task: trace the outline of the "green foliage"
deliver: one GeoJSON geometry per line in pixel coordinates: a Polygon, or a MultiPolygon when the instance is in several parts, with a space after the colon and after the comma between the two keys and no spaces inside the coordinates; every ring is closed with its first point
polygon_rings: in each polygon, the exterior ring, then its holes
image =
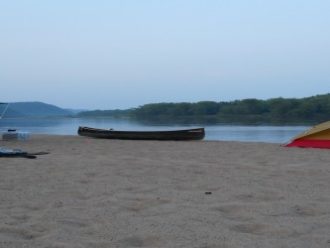
{"type": "Polygon", "coordinates": [[[214,102],[210,101],[202,101],[191,105],[192,111],[194,114],[195,115],[216,115],[219,111],[220,107],[219,103],[214,102]]]}
{"type": "Polygon", "coordinates": [[[330,94],[326,94],[300,99],[294,99],[276,98],[267,100],[249,99],[239,100],[228,102],[221,102],[203,101],[195,103],[189,103],[185,102],[179,103],[164,103],[146,104],[135,109],[123,110],[94,111],[81,113],[80,116],[109,116],[118,117],[127,116],[141,121],[156,120],[160,120],[168,122],[176,122],[183,119],[190,121],[196,120],[201,123],[203,120],[227,123],[264,124],[268,123],[287,124],[307,123],[310,124],[325,121],[330,119],[330,94]]]}
{"type": "Polygon", "coordinates": [[[127,109],[129,110],[102,110],[86,111],[80,112],[75,116],[80,117],[128,117],[133,110],[131,109],[127,109]]]}

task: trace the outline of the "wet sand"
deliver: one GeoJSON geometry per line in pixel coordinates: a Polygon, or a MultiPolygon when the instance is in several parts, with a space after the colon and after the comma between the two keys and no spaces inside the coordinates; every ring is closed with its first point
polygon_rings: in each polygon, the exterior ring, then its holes
{"type": "Polygon", "coordinates": [[[45,247],[52,248],[81,247],[101,248],[110,247],[187,247],[206,248],[249,247],[253,248],[288,247],[293,248],[330,247],[330,150],[289,148],[284,148],[277,144],[203,141],[191,142],[171,142],[102,140],[73,136],[54,136],[38,135],[26,141],[0,141],[0,147],[20,148],[30,152],[47,151],[51,154],[39,156],[35,159],[17,158],[0,158],[0,247],[45,247]]]}

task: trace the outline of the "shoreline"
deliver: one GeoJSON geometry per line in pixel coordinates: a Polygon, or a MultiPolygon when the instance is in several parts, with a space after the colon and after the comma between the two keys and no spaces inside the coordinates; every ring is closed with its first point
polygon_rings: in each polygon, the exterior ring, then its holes
{"type": "MultiPolygon", "coordinates": [[[[65,119],[58,121],[50,120],[46,123],[30,120],[23,120],[15,122],[3,122],[2,132],[9,128],[17,129],[19,131],[23,131],[30,132],[31,135],[76,135],[79,126],[95,127],[105,129],[112,128],[118,131],[152,131],[173,130],[193,128],[198,127],[198,126],[151,126],[142,126],[137,124],[125,122],[121,123],[113,121],[105,120],[101,123],[94,120],[85,120],[73,121],[69,119],[65,119]],[[5,124],[8,127],[4,127],[5,124]]],[[[281,144],[289,142],[294,136],[305,131],[309,128],[305,126],[257,126],[217,125],[213,126],[204,126],[205,130],[205,141],[211,140],[222,141],[233,141],[233,140],[241,142],[261,142],[281,144]]]]}
{"type": "Polygon", "coordinates": [[[226,141],[130,141],[94,139],[72,135],[32,135],[30,139],[25,141],[0,141],[0,147],[17,148],[31,152],[47,151],[51,153],[39,156],[35,159],[15,158],[0,158],[0,219],[0,247],[164,247],[206,247],[210,248],[225,247],[326,247],[330,242],[330,163],[329,150],[315,149],[286,148],[274,143],[226,141]]]}
{"type": "MultiPolygon", "coordinates": [[[[136,142],[140,141],[141,142],[180,142],[178,143],[185,142],[206,142],[204,143],[212,142],[216,142],[214,143],[221,142],[219,143],[226,142],[246,143],[259,144],[270,144],[282,146],[291,141],[293,140],[289,139],[283,142],[277,141],[261,141],[255,140],[257,141],[245,140],[225,140],[227,139],[222,140],[208,139],[204,138],[203,140],[133,140],[111,139],[104,139],[102,140],[114,141],[125,141],[130,142],[128,141],[136,142]]],[[[101,138],[95,138],[91,137],[81,136],[77,134],[58,134],[48,133],[50,134],[44,133],[32,133],[28,131],[27,132],[23,131],[29,136],[24,140],[9,140],[11,141],[6,140],[2,140],[0,135],[0,142],[5,142],[1,145],[6,144],[6,142],[12,142],[13,144],[17,144],[14,142],[28,142],[33,136],[33,140],[40,138],[53,137],[61,137],[65,138],[74,137],[88,138],[97,140],[101,140],[103,139],[101,138]]],[[[1,130],[0,133],[1,135],[1,130]]]]}

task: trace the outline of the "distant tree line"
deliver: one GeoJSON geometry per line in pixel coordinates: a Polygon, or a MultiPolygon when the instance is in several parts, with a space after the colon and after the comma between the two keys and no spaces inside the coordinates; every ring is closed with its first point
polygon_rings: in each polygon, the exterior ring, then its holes
{"type": "Polygon", "coordinates": [[[264,124],[268,123],[289,124],[306,123],[310,124],[330,120],[330,94],[325,94],[299,99],[292,98],[288,99],[282,98],[275,98],[266,100],[250,99],[239,100],[227,102],[223,102],[203,101],[195,103],[189,103],[185,102],[179,103],[161,103],[147,104],[134,109],[122,110],[91,111],[80,113],[80,116],[89,116],[93,117],[98,116],[127,117],[143,121],[155,121],[160,120],[162,121],[173,122],[186,119],[199,122],[204,120],[209,121],[228,123],[264,124]]]}
{"type": "Polygon", "coordinates": [[[117,109],[115,110],[102,110],[84,111],[80,112],[75,116],[80,117],[116,117],[120,118],[125,117],[130,117],[133,110],[134,109],[121,110],[117,109]]]}

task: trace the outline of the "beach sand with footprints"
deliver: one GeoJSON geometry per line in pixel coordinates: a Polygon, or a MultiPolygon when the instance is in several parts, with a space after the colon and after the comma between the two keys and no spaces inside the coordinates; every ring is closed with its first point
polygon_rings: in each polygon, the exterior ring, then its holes
{"type": "Polygon", "coordinates": [[[18,148],[31,152],[50,152],[35,159],[19,158],[0,158],[0,247],[46,247],[50,248],[85,247],[91,248],[120,247],[159,247],[234,248],[323,247],[330,247],[330,150],[312,149],[286,148],[277,144],[203,141],[181,142],[101,140],[75,136],[58,136],[36,135],[25,141],[0,141],[0,147],[11,148],[18,148]]]}

